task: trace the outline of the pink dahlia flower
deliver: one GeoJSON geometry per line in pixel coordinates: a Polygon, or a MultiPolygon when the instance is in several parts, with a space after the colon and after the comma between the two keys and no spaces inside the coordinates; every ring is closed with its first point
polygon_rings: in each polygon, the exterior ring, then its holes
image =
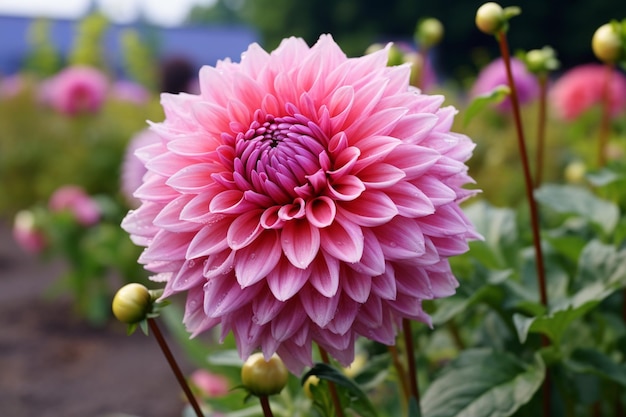
{"type": "MultiPolygon", "coordinates": [[[[483,68],[480,72],[470,92],[470,97],[474,97],[491,92],[498,86],[503,85],[508,86],[508,80],[504,63],[503,58],[498,58],[483,68]]],[[[536,99],[539,93],[539,85],[537,80],[534,75],[527,71],[525,64],[517,58],[511,58],[511,70],[517,91],[519,101],[522,105],[530,102],[536,99]]],[[[511,100],[507,97],[495,107],[498,110],[504,112],[511,110],[511,100]]]]}
{"type": "Polygon", "coordinates": [[[100,209],[95,201],[79,186],[67,185],[56,190],[50,198],[48,203],[49,209],[53,212],[67,211],[71,212],[78,222],[85,226],[93,225],[99,221],[101,214],[100,209]]]}
{"type": "Polygon", "coordinates": [[[138,187],[142,185],[143,177],[147,171],[144,164],[135,153],[138,149],[154,143],[160,142],[160,137],[153,131],[149,129],[144,129],[135,135],[131,140],[126,149],[121,168],[121,190],[128,203],[134,207],[139,205],[139,200],[132,195],[138,187]]]}
{"type": "MultiPolygon", "coordinates": [[[[554,84],[550,92],[550,101],[557,116],[565,120],[573,120],[594,106],[600,104],[603,100],[605,89],[606,78],[608,74],[605,66],[601,64],[586,64],[572,68],[561,76],[554,84]]],[[[609,95],[610,111],[613,117],[626,109],[626,78],[621,72],[613,71],[610,78],[609,95]]]]}
{"type": "Polygon", "coordinates": [[[360,58],[347,58],[330,36],[324,34],[312,48],[298,38],[288,38],[270,54],[254,43],[243,55],[240,63],[225,61],[200,69],[200,95],[162,95],[165,120],[152,126],[163,140],[137,151],[149,170],[135,195],[143,204],[124,219],[123,225],[136,243],[147,247],[139,259],[158,281],[165,281],[164,297],[186,291],[185,325],[195,335],[219,325],[224,338],[232,330],[242,359],[259,348],[268,359],[276,351],[294,374],[311,364],[313,341],[346,366],[354,360],[354,343],[358,336],[393,345],[399,322],[405,318],[431,323],[420,301],[452,295],[458,285],[446,258],[467,251],[467,240],[478,237],[459,207],[459,202],[475,192],[461,188],[471,181],[465,163],[475,146],[467,136],[450,132],[456,109],[441,106],[444,97],[423,95],[409,85],[409,65],[387,67],[387,49],[360,58]]]}
{"type": "Polygon", "coordinates": [[[12,234],[15,241],[24,251],[35,254],[42,252],[47,247],[47,240],[44,232],[38,224],[37,224],[34,213],[28,210],[21,210],[16,214],[12,230],[12,234]]]}
{"type": "Polygon", "coordinates": [[[100,109],[104,102],[108,87],[108,79],[102,72],[94,68],[82,66],[75,66],[66,68],[50,79],[43,84],[41,95],[43,101],[48,104],[56,110],[64,114],[71,115],[82,113],[96,113],[100,109]]]}

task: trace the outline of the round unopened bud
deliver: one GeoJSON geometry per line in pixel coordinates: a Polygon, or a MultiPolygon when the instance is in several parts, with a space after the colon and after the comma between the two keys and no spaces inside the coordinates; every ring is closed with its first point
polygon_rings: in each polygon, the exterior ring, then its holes
{"type": "Polygon", "coordinates": [[[130,283],[119,289],[113,299],[112,306],[113,313],[118,320],[125,323],[132,324],[142,321],[146,316],[150,309],[152,300],[148,289],[143,285],[136,283],[130,283]]]}
{"type": "Polygon", "coordinates": [[[252,394],[260,397],[272,395],[280,393],[287,383],[288,377],[288,370],[279,356],[275,354],[266,362],[263,354],[259,352],[251,355],[245,362],[241,371],[241,376],[242,382],[246,389],[252,394]]]}
{"type": "Polygon", "coordinates": [[[584,179],[585,174],[587,170],[586,166],[583,162],[579,161],[575,161],[570,163],[566,166],[564,175],[567,182],[574,184],[582,182],[584,179]]]}
{"type": "Polygon", "coordinates": [[[625,45],[624,45],[622,40],[614,25],[607,23],[598,28],[595,32],[592,38],[592,50],[598,59],[604,62],[611,63],[615,62],[621,58],[624,52],[625,45]]]}
{"type": "Polygon", "coordinates": [[[417,29],[416,38],[420,46],[425,48],[429,48],[438,44],[443,38],[444,30],[442,23],[438,19],[434,18],[426,18],[419,22],[417,29]]]}
{"type": "Polygon", "coordinates": [[[505,23],[505,16],[503,8],[498,3],[492,2],[488,2],[480,6],[476,13],[475,22],[478,28],[483,32],[487,34],[495,34],[502,28],[505,23]]]}
{"type": "Polygon", "coordinates": [[[541,49],[534,49],[527,52],[524,58],[528,71],[535,74],[544,74],[557,69],[559,66],[559,61],[557,60],[555,51],[550,47],[547,46],[541,49]]]}

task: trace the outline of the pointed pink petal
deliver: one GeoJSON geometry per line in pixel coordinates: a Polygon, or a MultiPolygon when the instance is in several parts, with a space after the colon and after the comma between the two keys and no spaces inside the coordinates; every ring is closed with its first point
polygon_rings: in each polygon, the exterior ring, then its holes
{"type": "Polygon", "coordinates": [[[328,191],[331,197],[338,200],[347,201],[356,200],[365,189],[365,186],[358,177],[351,175],[346,175],[333,181],[329,185],[328,191]]]}
{"type": "Polygon", "coordinates": [[[371,165],[365,168],[358,173],[358,176],[367,188],[386,188],[392,186],[402,180],[406,175],[402,170],[392,165],[384,163],[379,163],[377,164],[371,165]]]}
{"type": "Polygon", "coordinates": [[[280,240],[276,231],[272,230],[266,230],[254,241],[246,247],[236,252],[235,257],[235,273],[238,281],[242,288],[252,285],[264,278],[276,267],[281,257],[280,240]]]}
{"type": "Polygon", "coordinates": [[[397,290],[395,276],[395,272],[392,265],[388,262],[384,273],[378,276],[374,276],[372,279],[372,286],[371,291],[379,297],[385,300],[393,300],[396,298],[397,290]]]}
{"type": "Polygon", "coordinates": [[[280,341],[284,341],[290,338],[303,326],[307,325],[305,312],[301,309],[292,307],[293,302],[282,311],[284,312],[271,321],[271,333],[274,338],[280,341]]]}
{"type": "Polygon", "coordinates": [[[246,200],[242,191],[238,190],[226,190],[214,196],[209,205],[209,209],[212,213],[235,214],[241,214],[253,209],[259,208],[258,206],[246,200]]]}
{"type": "Polygon", "coordinates": [[[359,273],[344,266],[341,270],[342,279],[341,284],[344,295],[345,294],[355,301],[362,304],[367,300],[370,294],[372,277],[368,275],[359,273]]]}
{"type": "Polygon", "coordinates": [[[380,243],[387,260],[409,259],[423,255],[425,252],[424,237],[419,226],[416,222],[416,220],[408,219],[401,217],[396,217],[384,225],[375,229],[374,231],[380,243]]]}
{"type": "Polygon", "coordinates": [[[175,231],[183,231],[185,232],[196,231],[200,229],[201,225],[191,222],[180,220],[180,214],[181,208],[185,206],[189,201],[193,199],[193,195],[181,195],[181,196],[173,200],[164,207],[154,220],[154,225],[158,227],[175,231]]]}
{"type": "Polygon", "coordinates": [[[338,210],[341,214],[355,223],[361,226],[368,227],[374,227],[382,225],[388,222],[399,213],[394,203],[388,195],[382,191],[372,190],[365,190],[357,200],[343,202],[339,205],[338,210]]]}
{"type": "Polygon", "coordinates": [[[273,295],[278,299],[282,301],[288,300],[298,293],[307,281],[310,274],[310,269],[301,269],[294,266],[285,258],[282,258],[274,269],[268,274],[266,279],[269,287],[273,295]]]}
{"type": "Polygon", "coordinates": [[[385,269],[385,259],[383,251],[374,233],[370,229],[364,228],[362,230],[364,234],[364,246],[363,255],[358,263],[347,265],[354,270],[360,273],[367,274],[371,276],[377,276],[384,273],[385,269]]]}
{"type": "Polygon", "coordinates": [[[325,327],[334,317],[337,310],[340,296],[339,292],[334,296],[329,298],[324,296],[310,287],[305,287],[299,294],[299,298],[302,306],[311,320],[320,327],[325,327]]]}
{"type": "Polygon", "coordinates": [[[210,255],[204,262],[203,276],[208,279],[212,279],[226,274],[233,270],[235,252],[228,249],[210,255]]]}
{"type": "Polygon", "coordinates": [[[339,285],[339,260],[329,255],[325,251],[321,251],[311,265],[311,274],[309,278],[309,281],[314,288],[321,294],[326,297],[332,297],[336,295],[339,285]]]}
{"type": "Polygon", "coordinates": [[[227,233],[232,221],[232,217],[222,217],[213,222],[206,225],[196,234],[190,242],[186,254],[186,259],[192,259],[210,255],[214,253],[220,252],[228,248],[227,233]]]}
{"type": "Polygon", "coordinates": [[[258,293],[262,286],[258,284],[248,287],[242,289],[235,278],[234,274],[227,274],[217,278],[209,279],[204,286],[205,299],[204,300],[204,310],[207,316],[212,317],[216,317],[223,316],[236,310],[241,308],[251,302],[258,293]]]}
{"type": "Polygon", "coordinates": [[[352,328],[353,324],[357,316],[361,314],[361,304],[342,294],[340,301],[341,308],[328,324],[327,328],[334,333],[342,335],[353,329],[352,328]]]}
{"type": "Polygon", "coordinates": [[[306,220],[291,220],[286,223],[281,232],[281,243],[284,254],[295,267],[302,269],[306,269],[317,255],[320,247],[320,233],[318,228],[312,225],[306,220]]]}
{"type": "Polygon", "coordinates": [[[354,263],[359,261],[362,257],[364,242],[364,238],[363,233],[360,227],[349,220],[341,218],[338,215],[335,222],[329,226],[320,230],[321,234],[321,247],[330,255],[342,261],[354,263]]]}
{"type": "Polygon", "coordinates": [[[262,210],[251,210],[236,217],[232,222],[228,229],[227,236],[228,245],[231,249],[236,250],[246,247],[248,245],[258,237],[264,229],[261,227],[260,218],[262,210]]]}
{"type": "Polygon", "coordinates": [[[395,204],[398,210],[398,214],[401,216],[414,218],[426,216],[435,212],[434,206],[429,198],[417,187],[408,182],[404,181],[398,183],[387,189],[385,191],[395,204]]]}
{"type": "Polygon", "coordinates": [[[252,303],[252,307],[254,315],[251,319],[261,326],[268,323],[273,319],[282,311],[286,304],[286,303],[276,299],[268,290],[264,289],[258,296],[253,299],[252,303]]]}
{"type": "Polygon", "coordinates": [[[199,163],[191,165],[187,161],[187,165],[171,176],[169,178],[166,182],[167,185],[182,193],[192,193],[196,194],[206,190],[214,181],[212,177],[213,173],[219,172],[218,170],[223,169],[219,164],[211,163],[199,163]]]}

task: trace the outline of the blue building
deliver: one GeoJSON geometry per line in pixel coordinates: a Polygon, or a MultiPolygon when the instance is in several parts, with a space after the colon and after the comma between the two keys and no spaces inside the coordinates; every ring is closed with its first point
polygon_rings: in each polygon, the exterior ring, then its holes
{"type": "MultiPolygon", "coordinates": [[[[138,23],[130,25],[110,25],[106,33],[104,44],[108,62],[112,68],[118,69],[122,68],[122,55],[119,42],[120,35],[125,29],[133,28],[150,40],[155,42],[158,58],[164,60],[173,57],[185,58],[198,67],[202,65],[215,65],[217,60],[229,57],[234,61],[238,61],[241,53],[246,50],[250,43],[258,41],[258,35],[252,28],[241,26],[189,26],[173,28],[165,28],[138,23]]],[[[0,16],[0,75],[9,75],[20,70],[28,54],[29,49],[28,34],[33,18],[0,16]]],[[[62,56],[66,57],[71,50],[76,32],[77,22],[73,20],[50,19],[50,39],[62,56]]]]}

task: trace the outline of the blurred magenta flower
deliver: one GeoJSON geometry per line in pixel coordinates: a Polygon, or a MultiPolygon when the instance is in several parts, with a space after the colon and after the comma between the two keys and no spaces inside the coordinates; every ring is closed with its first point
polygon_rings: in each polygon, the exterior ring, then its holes
{"type": "Polygon", "coordinates": [[[153,131],[149,129],[144,129],[136,134],[131,140],[127,146],[121,168],[121,190],[128,203],[133,207],[139,206],[139,200],[132,195],[143,182],[143,177],[147,171],[144,164],[136,154],[137,150],[151,144],[157,143],[162,139],[153,131]]]}
{"type": "Polygon", "coordinates": [[[105,74],[94,68],[83,66],[68,67],[44,82],[41,88],[40,97],[42,101],[61,113],[69,115],[74,115],[82,113],[95,113],[99,111],[104,102],[108,88],[108,80],[105,74]]]}
{"type": "Polygon", "coordinates": [[[111,95],[113,99],[120,101],[131,102],[131,103],[142,104],[146,103],[150,97],[149,91],[141,85],[131,81],[125,80],[119,80],[114,82],[111,88],[111,95]]]}
{"type": "Polygon", "coordinates": [[[424,95],[409,85],[410,66],[387,66],[387,49],[357,58],[347,58],[330,36],[324,34],[312,48],[298,38],[288,38],[270,54],[254,43],[242,56],[240,64],[224,60],[200,70],[200,94],[161,95],[166,120],[152,126],[163,141],[140,149],[137,154],[147,167],[143,185],[134,193],[143,203],[122,221],[134,242],[146,247],[139,260],[165,287],[164,298],[178,292],[188,292],[184,322],[194,336],[221,324],[222,339],[232,330],[242,359],[259,348],[268,359],[276,351],[294,374],[312,363],[313,341],[346,366],[354,360],[354,343],[358,336],[394,345],[399,323],[406,317],[430,324],[430,317],[422,310],[421,301],[453,295],[458,284],[451,272],[447,258],[467,251],[467,240],[479,238],[458,204],[476,192],[461,188],[471,181],[465,164],[475,145],[468,137],[450,131],[456,109],[442,106],[443,97],[424,95]]]}
{"type": "Polygon", "coordinates": [[[43,231],[37,224],[34,213],[29,210],[21,210],[15,215],[12,233],[13,237],[16,242],[24,251],[35,254],[39,253],[47,246],[47,240],[43,231]]]}
{"type": "MultiPolygon", "coordinates": [[[[592,63],[575,67],[564,73],[553,85],[549,95],[551,104],[557,116],[565,120],[574,120],[592,107],[601,103],[603,99],[607,73],[605,65],[592,63]]],[[[609,95],[610,111],[613,117],[626,109],[626,78],[621,72],[614,70],[610,78],[610,86],[608,90],[609,95]]]]}
{"type": "Polygon", "coordinates": [[[48,203],[49,209],[53,212],[67,211],[71,212],[78,222],[85,226],[93,225],[99,221],[101,215],[101,211],[97,204],[81,187],[72,185],[67,185],[57,189],[51,196],[48,203]]]}
{"type": "MultiPolygon", "coordinates": [[[[502,58],[498,58],[486,66],[481,70],[470,91],[470,97],[474,98],[480,95],[489,93],[494,90],[497,86],[502,85],[508,86],[508,82],[505,65],[502,58]]],[[[525,64],[520,60],[516,58],[511,58],[511,70],[516,87],[519,101],[522,106],[536,99],[539,93],[539,84],[535,76],[527,70],[525,64]]],[[[506,112],[512,109],[510,97],[507,97],[495,107],[498,111],[506,112]]]]}
{"type": "Polygon", "coordinates": [[[229,393],[230,385],[228,379],[221,375],[212,373],[203,369],[198,369],[189,376],[192,384],[199,389],[203,396],[210,398],[220,397],[229,393]]]}

